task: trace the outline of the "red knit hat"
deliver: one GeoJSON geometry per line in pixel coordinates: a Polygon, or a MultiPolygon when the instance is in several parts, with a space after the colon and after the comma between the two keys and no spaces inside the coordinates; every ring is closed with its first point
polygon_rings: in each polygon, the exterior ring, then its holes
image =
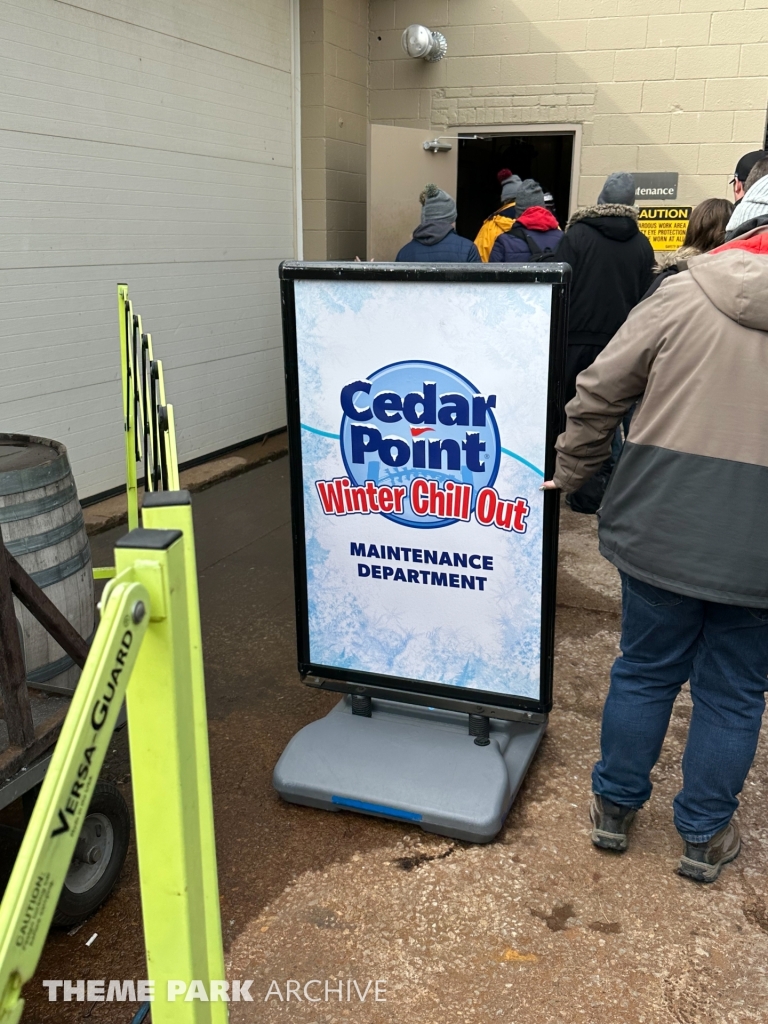
{"type": "Polygon", "coordinates": [[[497,178],[499,185],[503,185],[505,181],[513,177],[512,172],[508,169],[503,169],[497,172],[497,178]]]}

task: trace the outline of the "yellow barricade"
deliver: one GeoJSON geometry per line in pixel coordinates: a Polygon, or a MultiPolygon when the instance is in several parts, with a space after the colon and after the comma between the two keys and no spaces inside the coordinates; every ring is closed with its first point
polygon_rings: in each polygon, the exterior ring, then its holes
{"type": "Polygon", "coordinates": [[[152,1024],[227,1024],[227,1002],[168,999],[169,983],[199,981],[210,994],[212,981],[223,982],[225,976],[218,893],[202,653],[191,503],[187,491],[159,491],[146,495],[142,512],[143,528],[132,529],[116,546],[116,577],[107,584],[101,603],[101,620],[0,907],[0,1024],[16,1024],[23,1012],[22,987],[34,974],[123,699],[127,695],[132,782],[148,978],[153,987],[152,1024]]]}
{"type": "MultiPolygon", "coordinates": [[[[154,356],[151,334],[143,332],[142,317],[134,311],[127,284],[118,284],[117,289],[118,317],[125,443],[126,483],[129,530],[139,525],[138,477],[137,465],[143,463],[145,492],[174,491],[179,490],[179,475],[173,406],[167,403],[162,362],[154,356]]],[[[93,568],[94,579],[114,578],[114,567],[93,568]]]]}

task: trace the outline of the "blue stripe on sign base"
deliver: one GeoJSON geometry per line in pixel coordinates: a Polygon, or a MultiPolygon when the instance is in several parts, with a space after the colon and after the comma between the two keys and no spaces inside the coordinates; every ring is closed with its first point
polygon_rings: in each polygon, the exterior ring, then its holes
{"type": "Polygon", "coordinates": [[[422,815],[396,808],[356,800],[333,795],[331,799],[332,803],[339,806],[361,811],[381,814],[400,819],[417,822],[422,820],[422,815]]]}

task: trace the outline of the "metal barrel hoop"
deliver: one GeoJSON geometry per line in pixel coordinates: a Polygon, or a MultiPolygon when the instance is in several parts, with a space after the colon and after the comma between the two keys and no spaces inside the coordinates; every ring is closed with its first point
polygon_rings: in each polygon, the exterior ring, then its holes
{"type": "Polygon", "coordinates": [[[84,526],[84,517],[80,509],[71,520],[60,526],[16,540],[6,540],[5,545],[6,549],[14,556],[29,554],[42,550],[52,545],[57,544],[75,535],[84,526]]]}
{"type": "Polygon", "coordinates": [[[0,523],[17,521],[38,516],[56,509],[77,497],[76,486],[72,482],[57,492],[27,501],[6,506],[0,509],[0,523]]]}

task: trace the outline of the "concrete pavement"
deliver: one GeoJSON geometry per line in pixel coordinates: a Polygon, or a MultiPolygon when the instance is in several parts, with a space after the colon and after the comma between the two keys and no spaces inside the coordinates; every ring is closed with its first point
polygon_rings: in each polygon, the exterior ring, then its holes
{"type": "MultiPolygon", "coordinates": [[[[593,519],[563,511],[554,710],[546,737],[499,840],[485,848],[429,836],[406,825],[285,805],[271,789],[270,771],[295,730],[329,710],[336,698],[300,685],[295,667],[287,460],[283,459],[197,494],[195,502],[223,922],[230,978],[251,979],[252,1003],[231,1004],[232,1024],[269,1024],[283,1020],[311,1024],[447,1024],[496,1020],[519,1024],[739,1024],[767,1020],[768,990],[768,830],[765,823],[768,753],[763,741],[738,814],[745,840],[742,855],[712,887],[700,888],[673,873],[681,847],[670,817],[691,703],[685,694],[679,701],[655,777],[654,798],[638,816],[630,851],[622,857],[593,849],[587,826],[590,771],[598,750],[600,711],[620,626],[618,578],[597,552],[593,519]]],[[[27,987],[29,1021],[131,1021],[128,1004],[48,1004],[38,978],[144,977],[136,865],[132,852],[118,888],[108,903],[76,935],[52,934],[36,979],[27,987]],[[84,942],[95,931],[99,937],[90,948],[84,942]]],[[[107,772],[130,790],[124,733],[116,739],[107,772]]],[[[105,560],[119,530],[92,538],[96,559],[105,560]]]]}

